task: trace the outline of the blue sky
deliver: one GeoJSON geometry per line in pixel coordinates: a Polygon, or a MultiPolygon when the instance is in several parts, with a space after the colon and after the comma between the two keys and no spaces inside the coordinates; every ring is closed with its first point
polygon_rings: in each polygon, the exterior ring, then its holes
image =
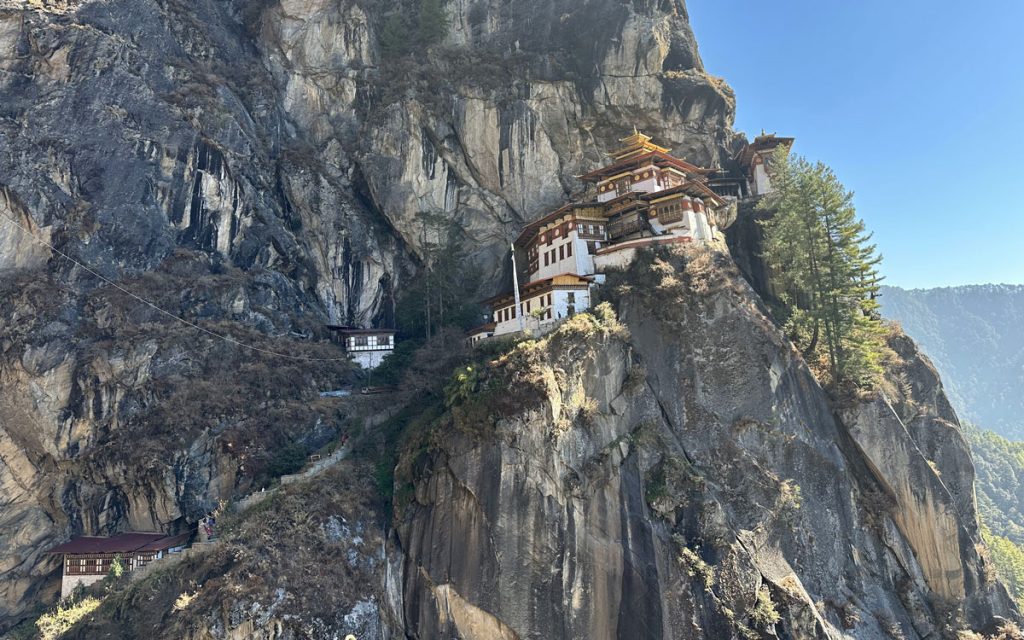
{"type": "Polygon", "coordinates": [[[752,135],[764,130],[797,137],[796,152],[832,166],[846,186],[856,193],[856,205],[884,255],[883,271],[887,284],[908,287],[929,287],[996,282],[1024,284],[1024,103],[1024,0],[981,0],[971,3],[936,0],[688,0],[687,5],[707,72],[724,77],[737,93],[737,128],[752,135]]]}

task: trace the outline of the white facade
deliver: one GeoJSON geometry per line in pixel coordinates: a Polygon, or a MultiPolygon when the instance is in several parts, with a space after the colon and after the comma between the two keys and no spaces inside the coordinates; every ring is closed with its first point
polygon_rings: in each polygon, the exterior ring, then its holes
{"type": "Polygon", "coordinates": [[[385,357],[394,352],[394,335],[389,333],[381,333],[377,334],[369,333],[356,333],[345,336],[345,348],[350,357],[364,369],[373,369],[380,365],[385,357]]]}
{"type": "Polygon", "coordinates": [[[538,243],[537,248],[538,254],[537,269],[528,275],[530,281],[540,280],[568,273],[580,275],[589,275],[594,273],[594,263],[588,249],[587,242],[580,237],[574,224],[574,229],[568,231],[563,237],[556,237],[550,245],[538,243]]]}
{"type": "Polygon", "coordinates": [[[523,314],[523,328],[529,328],[534,325],[558,321],[589,309],[591,302],[589,286],[558,288],[522,298],[520,306],[521,312],[516,314],[514,301],[500,307],[494,311],[495,327],[493,331],[494,337],[520,331],[519,314],[523,314]]]}
{"type": "Polygon", "coordinates": [[[470,345],[474,345],[485,339],[492,337],[494,334],[494,327],[487,327],[485,328],[481,328],[474,330],[468,334],[468,338],[470,345]]]}
{"type": "Polygon", "coordinates": [[[680,202],[682,220],[673,220],[669,222],[663,222],[661,218],[653,216],[648,219],[652,229],[659,235],[669,235],[692,238],[696,242],[711,242],[714,238],[714,229],[708,219],[706,206],[700,198],[683,197],[680,202]]]}
{"type": "Polygon", "coordinates": [[[66,573],[62,576],[61,591],[61,599],[66,598],[72,594],[79,585],[87,587],[104,579],[107,575],[67,575],[66,573]]]}
{"type": "Polygon", "coordinates": [[[753,169],[753,191],[754,195],[762,195],[770,193],[772,189],[771,184],[770,177],[767,170],[765,161],[760,155],[755,157],[753,169]]]}
{"type": "Polygon", "coordinates": [[[351,354],[352,359],[364,369],[373,369],[379,366],[387,356],[393,353],[393,349],[369,350],[356,352],[351,354]]]}

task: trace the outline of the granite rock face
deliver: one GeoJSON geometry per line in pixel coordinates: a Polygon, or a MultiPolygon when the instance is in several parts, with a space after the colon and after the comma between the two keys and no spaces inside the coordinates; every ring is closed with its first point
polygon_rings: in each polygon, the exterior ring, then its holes
{"type": "MultiPolygon", "coordinates": [[[[494,419],[465,434],[447,426],[443,444],[416,461],[415,495],[398,527],[404,555],[404,608],[407,632],[417,638],[719,638],[752,637],[809,638],[954,638],[957,629],[981,629],[995,616],[1014,617],[1014,606],[977,550],[979,538],[973,499],[973,468],[936,376],[922,375],[898,399],[857,402],[840,418],[798,354],[764,314],[757,297],[726,258],[710,269],[708,256],[656,259],[609,283],[630,337],[559,332],[517,380],[537,379],[534,402],[523,401],[521,410],[494,409],[494,419]],[[893,407],[915,407],[914,415],[898,415],[893,407]]],[[[899,345],[904,367],[930,369],[904,337],[899,345]]]]}
{"type": "MultiPolygon", "coordinates": [[[[126,529],[186,529],[217,503],[260,487],[282,446],[315,448],[335,438],[348,416],[317,404],[318,390],[339,388],[351,374],[344,364],[307,358],[341,357],[319,331],[323,322],[390,326],[398,299],[443,237],[454,228],[465,264],[485,274],[479,295],[503,284],[506,245],[522,226],[580,189],[575,176],[592,167],[635,125],[695,164],[725,165],[741,141],[732,131],[732,90],[704,70],[682,0],[448,0],[444,42],[399,59],[385,55],[381,33],[391,11],[414,11],[417,3],[368,0],[0,0],[0,504],[0,630],[52,596],[56,565],[42,552],[70,536],[126,529]],[[195,332],[134,296],[237,342],[195,332]]],[[[937,377],[909,343],[901,346],[908,388],[835,417],[826,396],[735,274],[721,264],[700,279],[680,265],[646,266],[633,290],[615,294],[631,338],[601,328],[597,342],[566,336],[539,360],[539,400],[508,408],[416,460],[412,494],[392,535],[337,490],[298,542],[273,540],[276,557],[298,563],[242,598],[234,584],[270,573],[256,543],[270,534],[256,526],[237,545],[249,557],[219,556],[201,568],[222,589],[205,591],[191,618],[170,609],[191,578],[182,572],[137,620],[132,607],[105,609],[89,624],[128,637],[263,638],[319,638],[352,630],[395,638],[564,638],[893,637],[926,638],[1016,613],[978,554],[972,466],[937,377]],[[300,580],[318,566],[307,549],[332,542],[339,513],[362,526],[361,543],[335,546],[359,571],[330,577],[358,581],[357,588],[315,601],[330,585],[300,580]]],[[[756,227],[739,211],[745,241],[732,246],[740,265],[755,264],[756,227]]],[[[291,495],[297,515],[307,508],[303,495],[291,495]]]]}
{"type": "MultiPolygon", "coordinates": [[[[218,435],[171,443],[166,455],[149,460],[94,462],[99,448],[123,447],[149,432],[131,421],[153,399],[150,386],[169,379],[183,391],[192,388],[177,377],[190,366],[208,370],[208,358],[164,344],[173,322],[123,299],[111,306],[91,304],[91,295],[112,290],[82,265],[194,321],[218,320],[271,335],[310,334],[320,322],[391,325],[397,296],[415,274],[439,227],[455,225],[468,250],[463,259],[487,274],[479,294],[491,294],[504,277],[501,255],[523,221],[538,216],[578,187],[573,177],[595,163],[635,124],[694,160],[713,165],[732,144],[733,97],[727,86],[705,75],[682,2],[450,1],[446,41],[403,60],[384,59],[379,31],[393,3],[347,0],[111,0],[3,0],[0,14],[0,277],[11,292],[30,282],[43,283],[37,300],[9,299],[0,322],[0,491],[6,506],[1,514],[0,621],[16,616],[36,600],[54,565],[39,554],[68,535],[192,522],[202,508],[246,486],[253,479],[222,459],[225,441],[218,435]],[[163,278],[182,254],[190,256],[189,283],[163,278]],[[220,288],[225,272],[237,282],[213,295],[205,284],[220,288]],[[135,334],[142,321],[154,327],[149,340],[135,334]]],[[[245,423],[245,408],[218,424],[245,423]]]]}

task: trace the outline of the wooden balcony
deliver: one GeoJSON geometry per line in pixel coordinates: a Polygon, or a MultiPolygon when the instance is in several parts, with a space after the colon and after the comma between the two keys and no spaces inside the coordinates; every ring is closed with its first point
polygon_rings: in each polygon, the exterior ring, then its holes
{"type": "Polygon", "coordinates": [[[639,215],[635,215],[609,223],[608,228],[608,234],[610,239],[616,239],[630,234],[639,232],[644,229],[646,225],[639,215]]]}

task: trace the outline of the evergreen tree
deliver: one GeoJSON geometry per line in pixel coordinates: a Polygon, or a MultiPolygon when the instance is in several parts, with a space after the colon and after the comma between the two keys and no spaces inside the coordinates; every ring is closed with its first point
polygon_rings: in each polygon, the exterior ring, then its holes
{"type": "Polygon", "coordinates": [[[448,17],[446,9],[446,0],[421,0],[419,19],[419,33],[421,46],[427,48],[444,40],[448,33],[448,17]]]}
{"type": "Polygon", "coordinates": [[[410,35],[412,30],[408,20],[402,12],[390,13],[384,20],[379,40],[382,54],[385,59],[395,59],[408,55],[411,51],[411,39],[410,35]]]}
{"type": "Polygon", "coordinates": [[[884,352],[884,333],[875,299],[881,278],[876,270],[881,259],[852,203],[853,194],[845,189],[831,169],[822,163],[812,164],[802,157],[792,157],[781,147],[770,161],[773,191],[759,205],[774,215],[763,223],[765,233],[764,256],[771,271],[772,282],[785,306],[782,315],[788,332],[812,365],[834,386],[849,383],[861,387],[871,385],[881,371],[881,359],[884,352]]]}
{"type": "Polygon", "coordinates": [[[416,216],[420,229],[420,245],[422,249],[422,263],[415,279],[408,284],[397,309],[398,323],[405,335],[428,340],[446,325],[466,329],[480,323],[480,309],[473,295],[479,284],[479,269],[466,263],[461,230],[458,224],[445,214],[422,212],[416,216]]]}

